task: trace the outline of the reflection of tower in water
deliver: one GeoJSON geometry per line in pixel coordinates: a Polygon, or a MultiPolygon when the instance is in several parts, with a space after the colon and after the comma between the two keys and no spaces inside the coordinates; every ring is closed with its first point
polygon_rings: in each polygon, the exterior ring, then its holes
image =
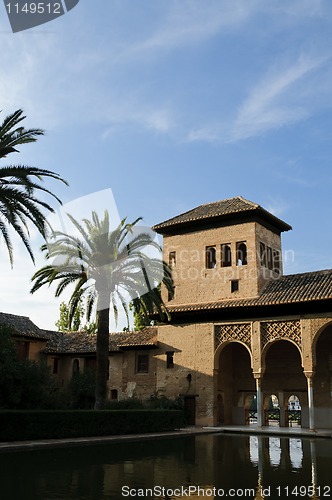
{"type": "MultiPolygon", "coordinates": [[[[250,461],[258,470],[257,486],[256,491],[255,500],[261,500],[269,497],[270,495],[268,480],[264,475],[265,467],[271,467],[274,469],[301,470],[303,466],[303,451],[302,440],[298,438],[289,438],[250,436],[249,439],[249,457],[250,461]]],[[[317,475],[317,468],[315,442],[313,439],[310,444],[311,478],[312,491],[316,493],[309,497],[316,500],[320,498],[316,495],[317,475]]]]}

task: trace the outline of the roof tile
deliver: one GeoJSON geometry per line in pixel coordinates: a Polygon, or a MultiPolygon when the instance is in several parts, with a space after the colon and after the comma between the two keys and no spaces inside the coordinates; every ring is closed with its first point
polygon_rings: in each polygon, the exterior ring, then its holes
{"type": "Polygon", "coordinates": [[[238,217],[241,215],[259,215],[283,231],[291,230],[291,226],[290,226],[267,211],[259,205],[243,198],[242,196],[237,196],[237,197],[226,199],[202,205],[174,217],[158,224],[152,228],[156,231],[162,233],[170,228],[178,226],[190,225],[198,221],[205,221],[218,218],[228,219],[232,216],[238,217]]]}
{"type": "MultiPolygon", "coordinates": [[[[45,353],[52,354],[62,353],[63,354],[92,354],[96,352],[96,335],[83,332],[67,332],[63,333],[59,332],[53,332],[49,331],[49,340],[44,351],[45,353]]],[[[154,327],[148,327],[138,332],[109,333],[109,348],[110,352],[117,352],[124,348],[132,347],[149,346],[153,347],[156,343],[157,329],[154,327]]]]}
{"type": "Polygon", "coordinates": [[[306,302],[310,302],[320,300],[332,299],[332,269],[328,270],[281,276],[281,277],[270,282],[258,297],[254,298],[225,300],[207,303],[197,304],[188,304],[167,306],[170,313],[218,309],[242,307],[252,307],[293,303],[306,302]]]}
{"type": "Polygon", "coordinates": [[[48,339],[48,335],[46,334],[44,330],[39,329],[28,317],[24,316],[15,315],[7,313],[0,313],[0,325],[7,325],[12,327],[19,336],[27,337],[32,338],[44,340],[48,339]]]}

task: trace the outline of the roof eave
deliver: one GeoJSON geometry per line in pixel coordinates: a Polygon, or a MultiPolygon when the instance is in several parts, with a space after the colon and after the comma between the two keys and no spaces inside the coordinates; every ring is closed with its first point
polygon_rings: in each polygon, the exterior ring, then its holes
{"type": "Polygon", "coordinates": [[[284,232],[292,230],[292,226],[283,221],[259,206],[260,207],[250,210],[242,211],[199,218],[186,221],[174,222],[173,224],[170,220],[156,225],[152,227],[154,231],[162,235],[175,234],[179,231],[181,232],[185,229],[197,228],[203,225],[215,225],[218,223],[225,223],[227,224],[232,221],[239,223],[239,221],[247,222],[256,220],[258,222],[268,224],[271,229],[277,230],[277,232],[284,232]]]}

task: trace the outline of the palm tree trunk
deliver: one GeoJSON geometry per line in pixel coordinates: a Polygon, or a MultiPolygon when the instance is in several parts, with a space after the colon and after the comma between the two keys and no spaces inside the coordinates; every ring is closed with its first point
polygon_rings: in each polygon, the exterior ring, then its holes
{"type": "Polygon", "coordinates": [[[95,409],[102,409],[104,408],[107,395],[108,363],[109,351],[109,307],[98,311],[97,315],[98,319],[97,341],[96,352],[97,361],[96,370],[95,404],[95,409]]]}

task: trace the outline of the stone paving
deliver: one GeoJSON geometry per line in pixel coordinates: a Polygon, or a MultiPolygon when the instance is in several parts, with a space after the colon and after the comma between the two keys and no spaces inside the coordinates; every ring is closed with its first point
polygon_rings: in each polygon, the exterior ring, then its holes
{"type": "Polygon", "coordinates": [[[35,441],[5,442],[0,442],[0,452],[29,451],[48,448],[59,448],[71,446],[83,446],[103,444],[118,442],[125,442],[147,440],[165,438],[182,437],[192,435],[217,433],[240,434],[271,435],[287,436],[291,437],[324,438],[332,438],[332,429],[327,429],[311,430],[299,427],[286,427],[268,426],[259,428],[257,425],[249,425],[245,426],[231,426],[209,427],[189,427],[175,431],[160,433],[135,434],[93,437],[87,437],[67,439],[47,439],[35,441]]]}
{"type": "Polygon", "coordinates": [[[291,427],[267,426],[259,427],[254,424],[253,425],[239,426],[231,425],[227,426],[213,427],[208,427],[204,428],[215,432],[228,433],[232,433],[268,435],[279,435],[292,437],[293,436],[315,438],[321,437],[326,438],[332,438],[332,429],[325,429],[311,430],[307,428],[295,427],[291,427]]]}

